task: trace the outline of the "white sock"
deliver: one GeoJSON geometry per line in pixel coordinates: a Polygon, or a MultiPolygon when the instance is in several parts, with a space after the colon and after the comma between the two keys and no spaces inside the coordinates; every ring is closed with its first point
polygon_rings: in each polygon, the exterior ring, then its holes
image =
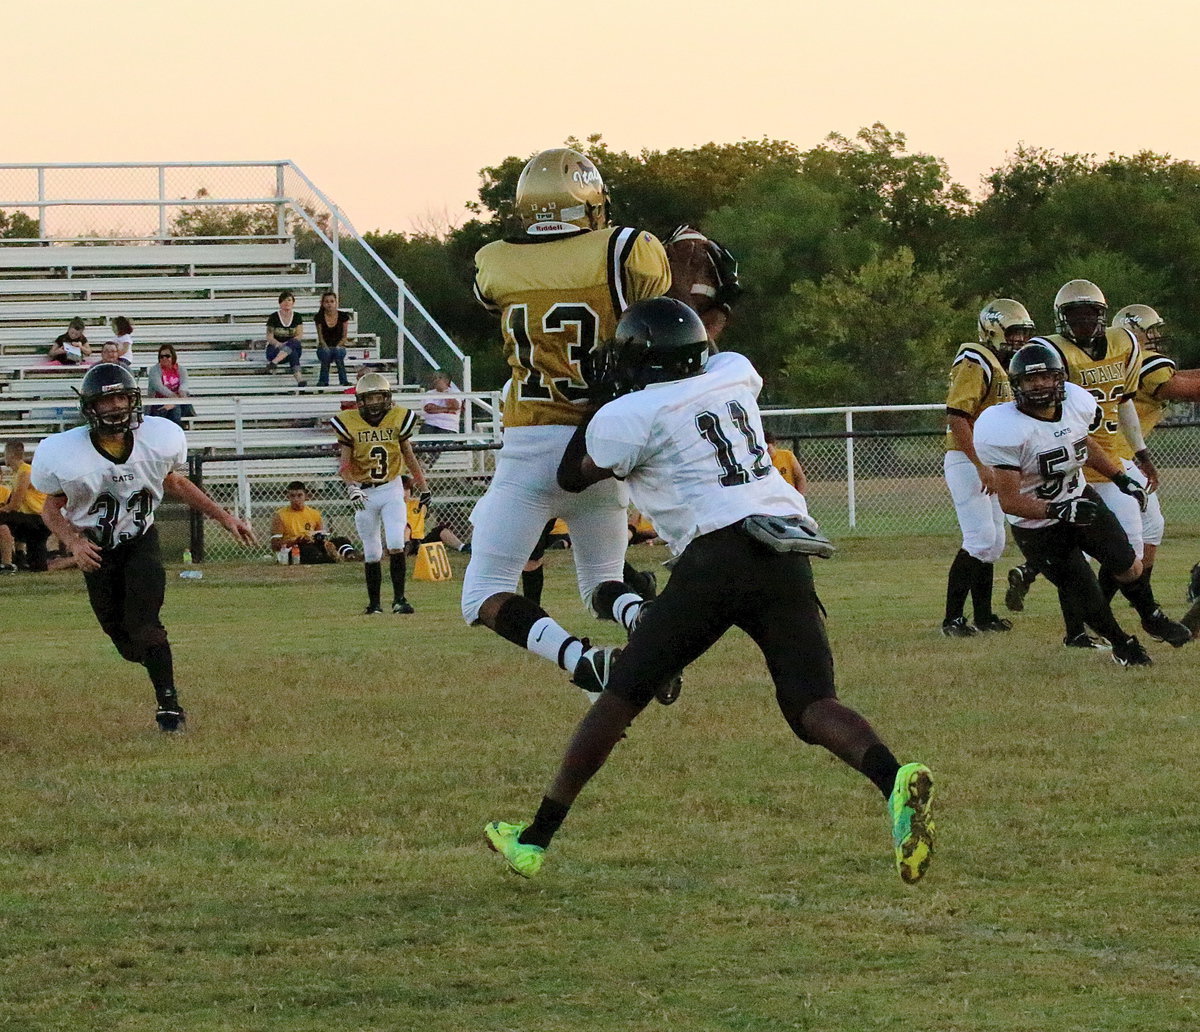
{"type": "Polygon", "coordinates": [[[631,631],[644,601],[641,597],[631,592],[627,592],[619,596],[613,604],[612,608],[614,616],[627,632],[631,631]]]}
{"type": "Polygon", "coordinates": [[[573,673],[583,653],[583,646],[581,640],[572,635],[551,618],[547,616],[536,621],[530,630],[526,645],[528,650],[559,665],[562,669],[573,673]]]}

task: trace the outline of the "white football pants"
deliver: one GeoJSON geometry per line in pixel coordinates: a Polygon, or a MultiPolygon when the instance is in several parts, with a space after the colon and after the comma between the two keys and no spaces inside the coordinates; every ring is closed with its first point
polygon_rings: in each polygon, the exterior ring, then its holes
{"type": "Polygon", "coordinates": [[[585,605],[590,605],[592,592],[602,581],[621,581],[627,542],[627,491],[622,481],[605,480],[576,495],[562,490],[556,482],[557,469],[566,446],[576,429],[568,425],[506,428],[492,483],[472,511],[471,557],[463,582],[462,612],[467,624],[476,624],[483,601],[500,592],[516,592],[520,575],[547,521],[558,516],[568,523],[579,590],[585,605]]]}
{"type": "Polygon", "coordinates": [[[947,451],[944,460],[944,476],[951,494],[962,535],[962,549],[981,562],[996,563],[1005,550],[1005,518],[997,496],[985,494],[976,467],[962,451],[947,451]]]}

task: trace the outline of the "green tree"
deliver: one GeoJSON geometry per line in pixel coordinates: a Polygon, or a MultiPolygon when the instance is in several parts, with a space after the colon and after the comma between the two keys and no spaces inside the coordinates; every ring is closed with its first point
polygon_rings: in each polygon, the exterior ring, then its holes
{"type": "Polygon", "coordinates": [[[37,220],[20,211],[8,211],[0,210],[0,238],[13,239],[37,239],[40,235],[39,225],[37,220]]]}
{"type": "Polygon", "coordinates": [[[942,399],[955,328],[961,333],[965,318],[947,297],[952,285],[948,273],[920,270],[910,249],[901,248],[894,253],[873,258],[852,273],[831,273],[817,282],[800,282],[793,287],[793,312],[784,327],[789,341],[785,356],[784,381],[774,400],[785,400],[796,405],[887,404],[935,401],[942,399]]]}

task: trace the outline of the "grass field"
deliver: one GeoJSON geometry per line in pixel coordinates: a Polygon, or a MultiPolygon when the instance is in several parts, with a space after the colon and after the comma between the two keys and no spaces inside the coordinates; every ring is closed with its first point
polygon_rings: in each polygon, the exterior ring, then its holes
{"type": "MultiPolygon", "coordinates": [[[[1012,634],[949,642],[937,633],[952,538],[850,540],[818,570],[844,698],[870,718],[901,759],[925,759],[938,777],[940,850],[924,883],[906,888],[893,871],[881,797],[865,779],[793,738],[776,712],[761,660],[736,632],[690,670],[678,704],[648,709],[576,806],[535,882],[514,878],[483,844],[484,821],[530,817],[584,701],[551,667],[482,631],[461,626],[455,584],[411,584],[416,616],[363,618],[359,568],[208,567],[202,582],[170,581],[166,612],[191,729],[184,737],[156,733],[144,672],[121,661],[94,624],[77,573],[0,580],[5,676],[0,723],[0,1029],[163,1030],[659,1032],[663,1030],[993,1032],[1159,1032],[1200,1028],[1200,731],[1196,703],[1196,649],[1152,645],[1153,669],[1122,671],[1101,654],[1065,654],[1051,591],[1039,584],[1012,634]]],[[[1176,534],[1155,575],[1160,596],[1176,614],[1200,538],[1176,534]]],[[[546,602],[572,628],[605,629],[582,617],[566,553],[551,553],[546,602]]],[[[637,548],[634,562],[646,567],[662,553],[637,548]]]]}

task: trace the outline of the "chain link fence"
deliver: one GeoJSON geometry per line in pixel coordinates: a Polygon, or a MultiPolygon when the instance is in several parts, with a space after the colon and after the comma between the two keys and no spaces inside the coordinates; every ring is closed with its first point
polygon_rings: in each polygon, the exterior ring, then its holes
{"type": "MultiPolygon", "coordinates": [[[[763,415],[782,445],[793,450],[804,466],[810,483],[807,497],[811,512],[830,536],[892,536],[957,532],[954,510],[942,474],[944,439],[929,414],[889,414],[890,422],[926,423],[922,428],[881,429],[878,419],[861,420],[872,424],[853,433],[823,429],[801,433],[798,421],[825,419],[768,412],[763,415]]],[[[303,480],[331,532],[355,538],[352,511],[336,471],[337,449],[250,457],[193,456],[193,475],[199,472],[204,487],[221,505],[250,520],[263,544],[258,550],[242,547],[210,523],[192,520],[192,551],[210,561],[268,559],[271,515],[286,504],[286,485],[293,480],[303,480]]],[[[416,449],[423,463],[433,462],[428,474],[435,499],[429,526],[443,522],[463,540],[470,540],[470,511],[490,481],[496,457],[496,445],[437,448],[419,444],[416,449]]],[[[1170,524],[1200,526],[1200,422],[1165,423],[1153,436],[1152,446],[1163,481],[1161,500],[1170,524]]],[[[187,536],[176,536],[180,549],[187,546],[187,536]]]]}

